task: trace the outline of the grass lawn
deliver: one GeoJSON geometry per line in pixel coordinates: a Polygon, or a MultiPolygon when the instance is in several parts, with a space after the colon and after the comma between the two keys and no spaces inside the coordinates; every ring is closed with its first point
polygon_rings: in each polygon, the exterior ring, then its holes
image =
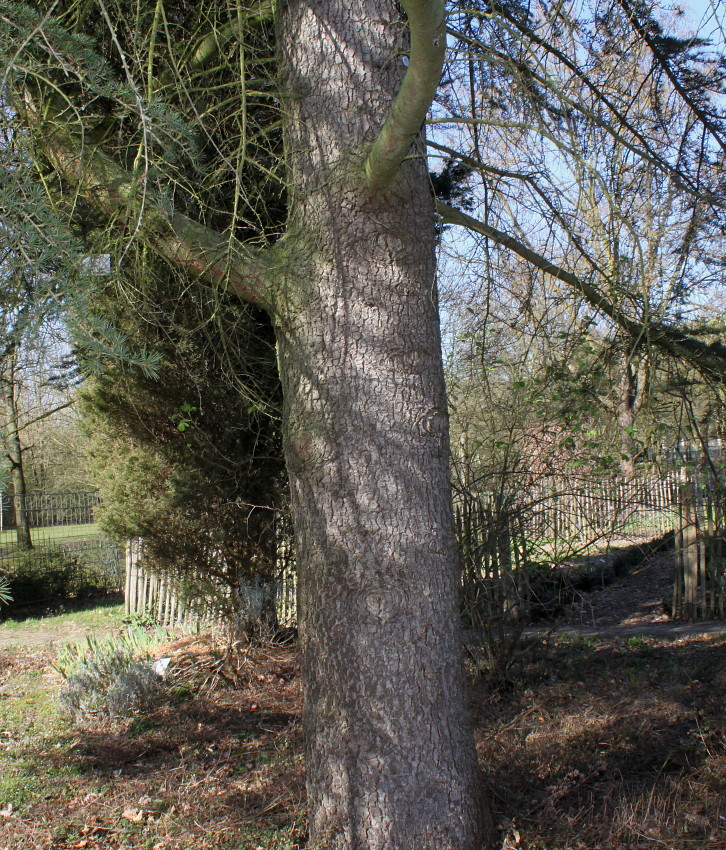
{"type": "Polygon", "coordinates": [[[9,619],[0,622],[0,634],[21,631],[41,633],[56,630],[64,630],[69,627],[76,627],[80,629],[89,629],[105,631],[122,626],[124,615],[124,604],[118,601],[118,594],[114,594],[107,600],[99,604],[96,600],[91,603],[92,607],[76,604],[72,610],[61,613],[22,615],[18,614],[9,619]]]}
{"type": "MultiPolygon", "coordinates": [[[[56,543],[71,540],[75,540],[87,538],[94,539],[98,536],[99,530],[97,524],[79,524],[75,525],[67,525],[31,528],[30,532],[33,543],[39,545],[56,543]]],[[[17,545],[16,529],[8,529],[0,532],[0,547],[13,547],[17,545]]]]}

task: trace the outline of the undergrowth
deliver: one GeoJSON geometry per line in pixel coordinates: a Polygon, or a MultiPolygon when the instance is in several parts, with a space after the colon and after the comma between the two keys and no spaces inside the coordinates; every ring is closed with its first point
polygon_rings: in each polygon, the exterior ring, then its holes
{"type": "Polygon", "coordinates": [[[142,628],[134,628],[103,641],[91,636],[81,643],[68,645],[61,650],[54,667],[64,680],[58,699],[62,715],[76,723],[83,723],[115,717],[125,717],[151,706],[160,698],[164,690],[164,680],[153,670],[149,648],[168,637],[161,629],[153,633],[142,628]]]}

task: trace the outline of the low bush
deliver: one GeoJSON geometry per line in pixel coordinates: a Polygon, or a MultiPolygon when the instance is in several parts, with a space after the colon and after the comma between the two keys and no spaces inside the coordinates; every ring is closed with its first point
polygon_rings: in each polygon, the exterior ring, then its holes
{"type": "Polygon", "coordinates": [[[81,724],[113,717],[127,717],[147,708],[162,696],[164,689],[163,679],[154,671],[149,653],[150,646],[158,641],[159,635],[153,636],[143,629],[131,629],[121,635],[103,640],[87,638],[85,643],[67,646],[61,651],[54,667],[65,681],[58,696],[61,714],[73,722],[81,724]]]}
{"type": "Polygon", "coordinates": [[[30,549],[16,553],[8,570],[7,578],[15,606],[70,595],[71,588],[77,568],[76,562],[57,547],[39,549],[30,549]]]}
{"type": "Polygon", "coordinates": [[[6,566],[4,579],[8,586],[8,592],[14,606],[24,605],[56,599],[64,599],[91,595],[105,589],[107,581],[83,563],[78,554],[70,552],[57,545],[20,551],[14,554],[12,561],[6,566]]]}

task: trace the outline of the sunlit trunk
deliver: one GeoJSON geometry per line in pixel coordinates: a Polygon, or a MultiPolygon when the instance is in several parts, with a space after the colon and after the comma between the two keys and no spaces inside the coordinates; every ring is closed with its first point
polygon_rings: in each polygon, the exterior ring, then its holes
{"type": "Polygon", "coordinates": [[[392,189],[380,197],[370,195],[362,177],[361,145],[372,139],[387,113],[404,68],[397,54],[403,32],[397,5],[387,2],[316,3],[295,1],[284,5],[280,29],[292,206],[280,283],[283,306],[276,322],[284,403],[284,432],[299,569],[299,610],[305,702],[304,716],[312,847],[436,850],[479,850],[481,817],[474,746],[467,719],[459,624],[459,578],[449,494],[447,410],[441,361],[435,284],[433,204],[420,144],[392,189]]]}

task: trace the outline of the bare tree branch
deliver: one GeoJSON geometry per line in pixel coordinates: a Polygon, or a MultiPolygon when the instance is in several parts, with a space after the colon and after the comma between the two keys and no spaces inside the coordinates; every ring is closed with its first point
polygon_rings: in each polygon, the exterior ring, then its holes
{"type": "Polygon", "coordinates": [[[722,151],[726,153],[726,141],[723,136],[723,128],[718,125],[692,95],[675,72],[671,64],[663,53],[649,26],[644,24],[639,18],[634,5],[627,0],[617,0],[627,17],[632,27],[640,38],[648,45],[654,59],[666,75],[668,79],[683,100],[687,105],[722,151]]]}
{"type": "Polygon", "coordinates": [[[588,303],[606,315],[629,335],[636,347],[646,344],[655,345],[677,359],[687,362],[706,377],[720,383],[726,383],[726,346],[720,342],[707,343],[676,328],[659,322],[644,324],[627,316],[596,287],[572,273],[553,263],[521,242],[495,228],[441,202],[437,202],[437,211],[445,223],[461,226],[487,237],[521,257],[534,266],[567,284],[584,296],[588,303]]]}

